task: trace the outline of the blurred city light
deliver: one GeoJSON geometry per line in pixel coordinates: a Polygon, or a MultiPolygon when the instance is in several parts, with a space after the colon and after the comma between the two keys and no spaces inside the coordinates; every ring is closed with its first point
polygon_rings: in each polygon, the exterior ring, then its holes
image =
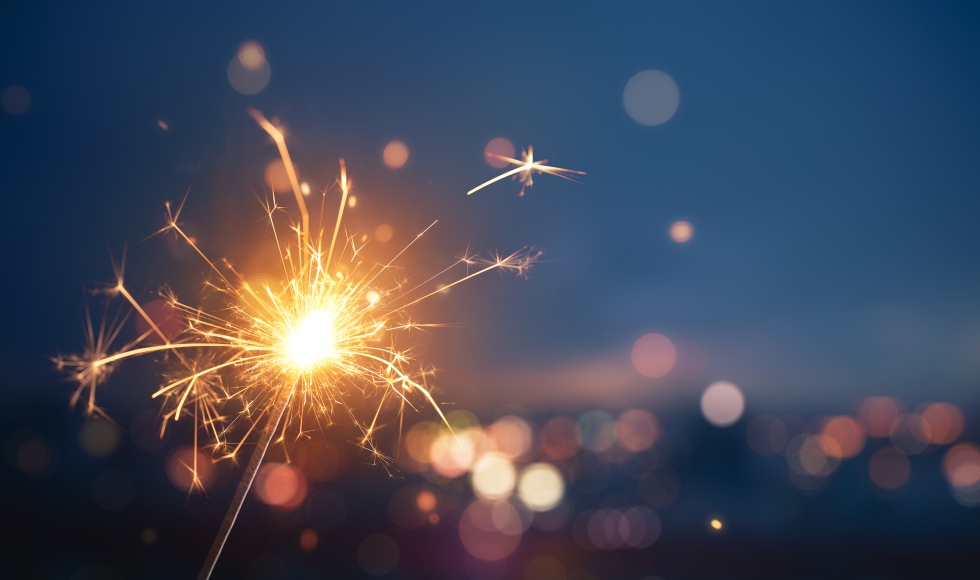
{"type": "Polygon", "coordinates": [[[655,333],[651,333],[642,336],[634,343],[631,354],[633,365],[639,373],[647,377],[656,378],[661,377],[669,373],[677,360],[677,352],[673,343],[665,336],[655,333]]]}
{"type": "Polygon", "coordinates": [[[672,240],[678,243],[684,243],[692,239],[694,232],[693,226],[688,221],[679,221],[672,223],[669,229],[669,235],[672,240]]]}
{"type": "Polygon", "coordinates": [[[108,421],[103,419],[94,418],[85,421],[79,432],[79,443],[83,451],[88,455],[95,458],[109,457],[118,447],[121,437],[118,428],[108,421]]]}
{"type": "Polygon", "coordinates": [[[386,224],[381,224],[376,227],[374,235],[376,240],[383,243],[390,241],[393,236],[393,229],[390,225],[386,224]]]}
{"type": "Polygon", "coordinates": [[[484,150],[484,158],[491,167],[499,169],[509,166],[509,162],[487,154],[492,154],[510,158],[514,158],[516,153],[515,147],[511,141],[501,137],[502,138],[496,138],[487,143],[484,150]]]}
{"type": "Polygon", "coordinates": [[[394,140],[387,144],[383,152],[383,163],[390,169],[398,169],[405,165],[409,156],[409,150],[406,144],[402,141],[394,140]]]}
{"type": "Polygon", "coordinates": [[[634,75],[627,84],[623,92],[623,103],[627,113],[634,121],[642,125],[653,126],[665,123],[676,113],[680,99],[678,87],[673,79],[664,72],[657,70],[644,70],[634,75]]]}
{"type": "Polygon", "coordinates": [[[520,476],[518,487],[518,496],[525,505],[532,510],[539,512],[549,511],[556,507],[563,499],[565,490],[564,481],[560,472],[553,465],[546,463],[534,463],[525,467],[520,476]]]}
{"type": "Polygon", "coordinates": [[[710,385],[702,394],[700,404],[702,414],[707,421],[717,427],[729,427],[739,420],[744,410],[745,402],[741,390],[733,383],[726,381],[718,381],[710,385]]]}
{"type": "Polygon", "coordinates": [[[256,41],[246,41],[240,46],[236,55],[230,61],[227,70],[227,77],[233,88],[240,93],[247,95],[257,94],[266,88],[271,78],[271,68],[266,58],[264,49],[256,41]]]}

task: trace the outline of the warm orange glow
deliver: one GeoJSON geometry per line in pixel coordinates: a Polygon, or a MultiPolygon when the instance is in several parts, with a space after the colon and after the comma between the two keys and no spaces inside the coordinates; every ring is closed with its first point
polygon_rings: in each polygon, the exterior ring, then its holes
{"type": "Polygon", "coordinates": [[[672,240],[679,243],[683,243],[688,241],[692,238],[694,233],[693,227],[688,221],[677,221],[672,224],[669,229],[669,234],[672,240]]]}
{"type": "Polygon", "coordinates": [[[290,178],[288,173],[282,160],[276,159],[267,164],[264,174],[266,184],[276,193],[290,192],[291,188],[290,178]]]}
{"type": "Polygon", "coordinates": [[[869,398],[862,402],[858,411],[858,418],[864,431],[869,437],[886,438],[891,435],[893,425],[903,412],[901,404],[898,400],[888,397],[877,396],[869,398]]]}
{"type": "Polygon", "coordinates": [[[436,508],[436,497],[431,491],[421,491],[418,495],[416,501],[419,510],[425,512],[430,512],[436,508]]]}
{"type": "Polygon", "coordinates": [[[863,450],[865,439],[864,434],[857,422],[852,418],[845,416],[831,417],[823,426],[822,433],[825,437],[824,442],[833,441],[833,445],[825,445],[825,452],[829,455],[838,459],[845,459],[854,457],[863,450]]]}
{"type": "Polygon", "coordinates": [[[944,456],[942,464],[943,474],[951,485],[958,488],[968,488],[980,484],[980,446],[972,442],[963,442],[950,448],[944,456]]]}
{"type": "Polygon", "coordinates": [[[409,151],[407,145],[401,141],[396,140],[388,143],[383,152],[383,160],[385,165],[391,169],[398,169],[405,165],[409,156],[409,151]]]}
{"type": "Polygon", "coordinates": [[[383,243],[391,240],[394,234],[393,229],[390,225],[386,224],[380,224],[375,230],[375,239],[378,241],[383,243]]]}
{"type": "Polygon", "coordinates": [[[514,157],[516,151],[514,145],[508,140],[504,138],[496,138],[487,143],[484,153],[484,157],[489,165],[494,168],[500,169],[508,166],[509,162],[505,159],[514,157]]]}
{"type": "Polygon", "coordinates": [[[647,377],[656,378],[661,377],[669,373],[674,366],[677,358],[677,352],[670,339],[660,334],[652,333],[641,336],[634,344],[631,355],[633,364],[639,373],[647,377]]]}
{"type": "Polygon", "coordinates": [[[949,403],[933,403],[924,406],[921,411],[921,427],[928,442],[939,445],[944,445],[952,443],[960,436],[963,430],[964,422],[963,414],[956,406],[949,403]]]}
{"type": "Polygon", "coordinates": [[[308,528],[301,533],[300,540],[300,546],[304,551],[309,552],[315,550],[318,544],[318,535],[315,530],[308,528]]]}
{"type": "Polygon", "coordinates": [[[254,41],[250,40],[242,43],[237,51],[238,58],[243,67],[249,70],[257,70],[265,64],[266,59],[264,50],[260,44],[254,41]]]}

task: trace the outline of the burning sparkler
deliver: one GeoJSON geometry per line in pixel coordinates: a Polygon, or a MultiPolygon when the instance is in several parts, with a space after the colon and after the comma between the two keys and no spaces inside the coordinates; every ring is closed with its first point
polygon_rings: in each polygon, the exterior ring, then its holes
{"type": "Polygon", "coordinates": [[[526,151],[522,150],[522,161],[486,151],[487,156],[501,160],[516,166],[516,167],[468,191],[467,196],[495,182],[510,176],[514,179],[519,178],[522,184],[519,196],[523,196],[526,188],[533,186],[533,174],[538,173],[546,173],[574,181],[567,174],[586,175],[584,172],[554,167],[545,165],[549,160],[534,161],[533,149],[530,145],[526,151]]]}
{"type": "MultiPolygon", "coordinates": [[[[227,261],[214,262],[184,230],[179,220],[184,201],[174,209],[168,202],[166,224],[157,234],[172,234],[185,241],[207,265],[211,274],[207,285],[225,298],[218,310],[186,305],[168,290],[161,294],[183,325],[176,336],[161,329],[160,319],[149,314],[127,289],[122,263],[116,269],[116,283],[104,292],[111,297],[121,297],[150,328],[117,350],[112,347],[128,314],[103,319],[97,332],[88,316],[85,353],[55,359],[59,367],[69,372],[78,385],[72,403],[87,394],[87,413],[108,417],[95,403],[95,394],[121,360],[160,352],[173,360],[173,369],[165,375],[166,383],[151,396],[162,399],[161,436],[170,420],[193,417],[195,448],[191,490],[203,487],[196,466],[199,431],[207,435],[214,458],[236,460],[247,437],[264,420],[257,444],[199,577],[208,579],[263,458],[279,427],[283,426],[278,442],[292,426],[301,435],[308,415],[329,425],[339,409],[347,413],[362,432],[359,444],[381,463],[389,460],[373,444],[381,409],[388,400],[399,403],[399,414],[425,400],[446,420],[426,384],[426,373],[404,342],[409,330],[436,325],[413,323],[406,309],[441,291],[494,269],[523,275],[541,253],[527,248],[509,255],[487,258],[465,255],[427,281],[431,283],[455,268],[465,268],[465,274],[431,291],[419,291],[425,283],[406,290],[401,283],[385,289],[381,274],[390,274],[393,265],[434,223],[421,233],[386,265],[367,260],[353,236],[339,236],[350,186],[343,158],[340,162],[341,201],[331,235],[323,223],[312,230],[309,213],[281,131],[255,109],[248,112],[277,144],[300,215],[284,236],[276,224],[282,209],[273,197],[264,206],[280,257],[282,276],[280,284],[252,284],[227,261]],[[358,401],[376,394],[382,398],[370,424],[355,419],[351,397],[356,392],[358,401]],[[251,425],[237,444],[228,441],[228,435],[240,422],[251,425]]],[[[520,172],[525,186],[530,185],[533,171],[555,174],[578,173],[534,163],[529,149],[525,163],[496,179],[520,172]]]]}

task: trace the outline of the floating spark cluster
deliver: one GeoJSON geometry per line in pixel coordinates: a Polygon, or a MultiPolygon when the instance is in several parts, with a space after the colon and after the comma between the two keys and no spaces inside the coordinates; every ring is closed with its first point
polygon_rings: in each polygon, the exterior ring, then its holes
{"type": "Polygon", "coordinates": [[[533,152],[533,147],[529,146],[526,151],[522,150],[522,161],[487,151],[485,155],[489,158],[497,159],[516,166],[514,168],[468,191],[466,195],[470,195],[483,188],[510,175],[514,179],[519,179],[522,184],[519,196],[523,196],[526,188],[533,186],[533,174],[538,173],[545,173],[574,181],[568,174],[586,175],[582,172],[545,165],[549,160],[534,161],[533,152]]]}
{"type": "MultiPolygon", "coordinates": [[[[285,425],[277,441],[304,435],[344,414],[362,431],[359,444],[385,465],[389,459],[376,448],[373,438],[386,403],[394,403],[402,414],[422,401],[433,405],[442,417],[427,380],[432,373],[412,355],[411,331],[437,325],[416,323],[407,312],[411,306],[468,279],[496,269],[523,276],[541,253],[532,249],[486,258],[466,254],[418,286],[395,281],[394,264],[435,222],[384,265],[368,259],[355,238],[340,231],[350,188],[343,158],[340,162],[340,202],[336,222],[313,225],[282,132],[255,109],[249,112],[277,144],[296,202],[300,219],[283,228],[283,210],[273,195],[264,206],[282,264],[279,283],[251,284],[229,261],[212,261],[183,228],[180,219],[183,202],[174,210],[168,202],[166,224],[157,234],[173,234],[188,244],[211,270],[207,285],[224,298],[219,309],[190,306],[165,289],[162,293],[173,316],[181,322],[179,332],[167,332],[161,318],[143,308],[127,289],[122,266],[117,267],[115,284],[104,291],[109,298],[121,297],[149,328],[130,343],[114,348],[128,314],[105,317],[95,326],[88,317],[85,353],[55,359],[79,383],[72,403],[87,395],[87,413],[107,416],[95,403],[96,392],[120,361],[141,355],[164,354],[172,363],[165,382],[152,396],[163,400],[161,435],[169,422],[189,417],[196,423],[194,463],[187,466],[193,476],[192,488],[202,488],[196,463],[198,434],[205,434],[215,460],[236,459],[252,430],[264,420],[258,443],[208,562],[213,565],[278,425],[285,425]],[[378,400],[377,410],[363,422],[354,411],[366,400],[378,400]],[[454,269],[464,273],[428,291],[424,285],[449,277],[454,269]],[[235,444],[228,437],[241,423],[246,431],[235,444]]],[[[534,162],[529,150],[524,164],[500,177],[519,173],[527,186],[534,171],[560,175],[566,171],[534,162]]]]}

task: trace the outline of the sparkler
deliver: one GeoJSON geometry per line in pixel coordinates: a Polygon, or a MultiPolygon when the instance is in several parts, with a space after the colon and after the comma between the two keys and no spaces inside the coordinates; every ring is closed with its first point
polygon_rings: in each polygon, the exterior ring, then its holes
{"type": "Polygon", "coordinates": [[[522,161],[486,151],[487,156],[501,160],[516,166],[516,167],[468,191],[466,195],[470,195],[487,186],[506,177],[519,178],[522,184],[519,196],[524,196],[525,188],[533,186],[533,174],[538,173],[546,173],[574,181],[567,174],[586,175],[584,172],[554,167],[545,165],[549,160],[534,161],[533,149],[530,145],[527,150],[522,150],[522,161]]]}
{"type": "MultiPolygon", "coordinates": [[[[183,324],[179,335],[169,336],[126,288],[123,261],[115,269],[115,284],[103,291],[109,298],[120,297],[132,312],[103,318],[96,331],[86,306],[86,348],[81,355],[58,356],[54,361],[78,383],[72,403],[87,395],[86,414],[108,417],[95,403],[96,392],[122,360],[160,353],[174,360],[164,384],[151,396],[162,400],[161,436],[169,423],[190,416],[194,422],[194,458],[190,491],[204,488],[197,471],[198,435],[204,434],[214,459],[236,461],[249,434],[264,420],[257,444],[198,578],[208,579],[271,442],[284,442],[287,429],[294,428],[298,437],[304,433],[304,420],[311,416],[320,424],[331,424],[338,410],[344,410],[361,432],[359,444],[383,464],[390,460],[378,450],[373,440],[382,407],[388,400],[399,404],[399,414],[426,401],[446,420],[426,383],[427,372],[413,356],[408,334],[414,329],[440,325],[415,323],[408,314],[409,307],[437,293],[494,269],[524,275],[541,253],[530,248],[487,258],[466,254],[422,284],[410,288],[403,282],[385,288],[385,278],[391,276],[394,264],[435,222],[384,265],[369,260],[352,235],[340,236],[350,184],[344,160],[340,159],[340,207],[330,235],[323,221],[314,228],[281,130],[253,108],[249,113],[277,144],[295,199],[300,218],[283,230],[275,192],[264,206],[280,259],[282,277],[280,284],[252,284],[229,261],[213,261],[184,230],[179,218],[186,198],[175,208],[166,204],[166,224],[157,234],[173,234],[190,246],[209,268],[208,287],[224,297],[220,310],[189,306],[167,289],[161,293],[183,324]],[[112,348],[125,321],[134,312],[150,329],[118,349],[112,348]],[[378,395],[381,399],[370,423],[358,421],[351,404],[378,395]],[[466,273],[431,291],[421,289],[457,268],[466,273]],[[251,425],[237,444],[230,443],[228,435],[240,422],[251,425]]],[[[473,190],[518,172],[525,186],[531,185],[532,172],[579,173],[535,163],[529,147],[524,163],[501,157],[519,167],[473,190]]]]}

